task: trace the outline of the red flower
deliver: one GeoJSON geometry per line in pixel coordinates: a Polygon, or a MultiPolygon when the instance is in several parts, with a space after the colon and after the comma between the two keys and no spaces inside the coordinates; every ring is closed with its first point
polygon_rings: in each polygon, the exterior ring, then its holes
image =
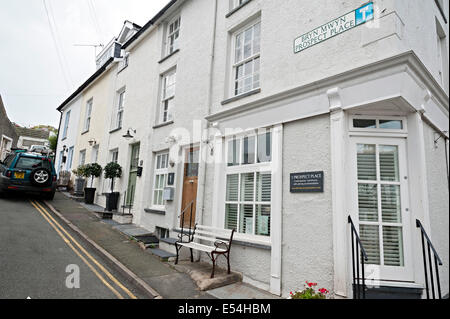
{"type": "Polygon", "coordinates": [[[327,289],[323,288],[319,289],[319,292],[323,294],[328,294],[329,291],[327,289]]]}

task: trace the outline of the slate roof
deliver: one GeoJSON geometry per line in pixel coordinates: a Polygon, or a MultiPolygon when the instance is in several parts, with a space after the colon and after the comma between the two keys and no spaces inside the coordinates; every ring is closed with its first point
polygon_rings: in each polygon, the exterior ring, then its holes
{"type": "Polygon", "coordinates": [[[48,139],[50,135],[50,132],[48,131],[37,129],[32,129],[20,127],[15,127],[17,133],[20,138],[20,136],[27,137],[41,139],[48,139]]]}

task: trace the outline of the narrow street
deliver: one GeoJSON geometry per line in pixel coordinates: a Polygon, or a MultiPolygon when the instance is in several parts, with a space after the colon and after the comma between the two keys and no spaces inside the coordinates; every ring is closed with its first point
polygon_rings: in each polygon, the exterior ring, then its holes
{"type": "Polygon", "coordinates": [[[0,299],[65,299],[121,299],[148,298],[119,274],[105,264],[101,257],[91,250],[78,236],[74,234],[36,198],[23,195],[19,195],[12,197],[0,198],[0,299]],[[76,274],[79,268],[79,288],[77,288],[77,281],[76,274]],[[68,280],[69,287],[65,286],[68,280]]]}

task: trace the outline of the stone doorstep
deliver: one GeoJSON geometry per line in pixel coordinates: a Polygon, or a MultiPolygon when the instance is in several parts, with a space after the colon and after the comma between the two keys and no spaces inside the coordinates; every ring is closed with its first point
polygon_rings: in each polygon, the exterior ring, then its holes
{"type": "Polygon", "coordinates": [[[123,215],[113,215],[112,219],[120,224],[130,224],[132,223],[133,215],[131,214],[127,214],[123,215]]]}
{"type": "Polygon", "coordinates": [[[169,263],[168,265],[179,272],[183,272],[189,275],[196,284],[201,291],[205,291],[214,289],[226,286],[240,282],[242,282],[242,275],[236,272],[232,272],[228,275],[226,270],[220,268],[216,266],[215,273],[215,277],[211,278],[212,265],[208,263],[202,262],[196,262],[192,263],[189,261],[180,261],[177,266],[173,263],[169,263]]]}

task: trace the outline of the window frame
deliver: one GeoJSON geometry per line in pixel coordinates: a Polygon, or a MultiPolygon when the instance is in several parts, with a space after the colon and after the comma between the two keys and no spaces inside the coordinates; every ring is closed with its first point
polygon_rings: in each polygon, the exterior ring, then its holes
{"type": "Polygon", "coordinates": [[[126,87],[123,87],[116,92],[115,106],[114,107],[113,118],[111,130],[118,130],[122,128],[123,123],[123,119],[126,95],[126,87]],[[119,115],[121,113],[120,124],[118,119],[119,115]]]}
{"type": "Polygon", "coordinates": [[[165,46],[164,53],[164,57],[170,56],[171,55],[178,50],[180,45],[179,43],[181,35],[181,14],[177,14],[167,22],[166,27],[165,46]],[[178,28],[173,30],[174,31],[170,32],[170,26],[176,23],[178,20],[178,28]],[[175,41],[173,42],[177,45],[171,44],[171,37],[175,35],[177,33],[178,33],[178,35],[176,39],[176,43],[175,41]]]}
{"type": "Polygon", "coordinates": [[[70,122],[71,110],[68,110],[66,113],[64,126],[63,130],[63,134],[62,139],[63,140],[67,138],[69,125],[70,122]]]}
{"type": "Polygon", "coordinates": [[[392,133],[407,134],[408,132],[407,121],[406,117],[402,116],[384,116],[362,115],[350,115],[349,118],[349,132],[357,132],[380,133],[392,133]],[[379,121],[383,120],[402,121],[402,129],[387,129],[379,128],[379,121]],[[363,120],[365,119],[370,120],[375,120],[377,128],[360,128],[354,127],[353,121],[358,119],[363,120]]]}
{"type": "Polygon", "coordinates": [[[83,133],[85,133],[89,131],[92,117],[93,103],[93,98],[92,98],[87,101],[85,111],[85,116],[83,129],[83,133]]]}
{"type": "Polygon", "coordinates": [[[234,10],[240,7],[245,5],[248,2],[252,0],[230,0],[230,11],[234,10]]]}
{"type": "MultiPolygon", "coordinates": [[[[109,151],[109,162],[119,163],[119,148],[115,148],[110,150],[109,151]],[[117,158],[115,161],[114,158],[114,154],[117,154],[117,158]]],[[[103,183],[103,193],[105,193],[110,192],[111,188],[111,179],[108,179],[104,178],[103,183]]],[[[115,180],[117,181],[118,179],[116,178],[115,180]]],[[[115,184],[114,186],[116,186],[115,184]]]]}
{"type": "Polygon", "coordinates": [[[164,188],[167,187],[167,182],[169,171],[169,152],[167,151],[156,153],[154,158],[155,160],[153,174],[152,190],[151,203],[151,207],[157,210],[165,210],[165,201],[162,199],[163,197],[164,188]],[[157,188],[156,183],[158,176],[164,176],[164,183],[163,188],[157,188]],[[155,195],[157,191],[161,193],[162,204],[154,203],[157,199],[155,195]],[[159,162],[159,158],[163,158],[165,155],[165,167],[158,168],[158,164],[163,162],[159,162]]]}
{"type": "Polygon", "coordinates": [[[235,204],[238,206],[237,219],[237,225],[236,234],[241,237],[247,237],[250,239],[257,240],[262,242],[266,241],[270,241],[273,233],[272,224],[273,215],[275,203],[273,188],[275,183],[274,172],[277,159],[274,159],[274,132],[273,128],[261,128],[263,129],[251,130],[238,134],[228,136],[224,138],[225,149],[225,153],[224,161],[225,165],[224,174],[224,189],[226,194],[228,176],[238,174],[238,201],[228,201],[224,193],[223,207],[224,211],[223,218],[223,227],[225,227],[227,218],[226,209],[226,205],[235,204]],[[270,235],[256,235],[256,216],[257,212],[256,205],[266,206],[270,206],[270,221],[269,225],[270,235]],[[257,192],[257,173],[264,174],[271,173],[271,201],[265,202],[256,200],[257,192]],[[258,163],[257,157],[258,155],[258,135],[271,133],[271,161],[258,163]],[[253,230],[252,234],[240,232],[240,215],[241,205],[253,205],[253,230]],[[254,183],[253,196],[254,200],[250,202],[241,200],[241,175],[250,173],[254,173],[254,183]],[[243,142],[246,137],[255,137],[255,163],[251,164],[243,164],[244,156],[244,144],[243,142]],[[239,138],[239,165],[233,166],[228,166],[229,142],[239,138]]]}
{"type": "Polygon", "coordinates": [[[161,88],[160,101],[159,114],[158,118],[159,120],[158,124],[164,124],[173,121],[173,112],[175,101],[176,94],[177,78],[177,70],[178,69],[174,68],[161,75],[161,88]],[[172,85],[174,89],[173,95],[166,97],[167,85],[166,86],[167,80],[170,76],[174,76],[174,82],[172,85]],[[167,117],[164,121],[164,117],[167,112],[167,117]],[[173,104],[170,107],[170,101],[173,104]],[[167,111],[166,108],[166,102],[167,104],[167,111]]]}
{"type": "Polygon", "coordinates": [[[67,171],[71,171],[73,162],[74,150],[74,146],[72,146],[68,148],[68,153],[67,158],[66,169],[67,171]]]}
{"type": "Polygon", "coordinates": [[[78,160],[79,166],[87,164],[86,163],[86,157],[87,153],[86,149],[84,149],[79,152],[79,156],[78,160]],[[83,158],[83,162],[82,163],[81,158],[83,158]],[[82,155],[83,153],[83,157],[82,155]]]}
{"type": "MultiPolygon", "coordinates": [[[[235,31],[231,35],[231,41],[230,64],[231,68],[230,81],[229,80],[230,86],[228,96],[231,98],[236,98],[247,94],[253,91],[260,90],[261,88],[261,48],[262,22],[261,17],[257,17],[257,18],[246,24],[235,31]],[[260,24],[260,33],[259,52],[255,54],[252,52],[252,55],[246,58],[245,59],[243,54],[241,61],[236,61],[236,40],[238,35],[242,34],[243,37],[246,31],[251,28],[254,28],[258,24],[260,24]],[[239,66],[245,66],[245,63],[259,59],[259,84],[257,88],[253,88],[254,82],[254,77],[255,73],[253,68],[252,75],[252,88],[239,94],[236,94],[236,82],[238,82],[237,75],[237,70],[239,66]]],[[[253,44],[254,36],[252,31],[252,49],[253,51],[253,44]]],[[[242,39],[242,50],[244,50],[244,39],[242,39]]],[[[244,81],[245,77],[240,80],[244,81]]],[[[254,65],[251,67],[254,68],[254,65]]]]}

